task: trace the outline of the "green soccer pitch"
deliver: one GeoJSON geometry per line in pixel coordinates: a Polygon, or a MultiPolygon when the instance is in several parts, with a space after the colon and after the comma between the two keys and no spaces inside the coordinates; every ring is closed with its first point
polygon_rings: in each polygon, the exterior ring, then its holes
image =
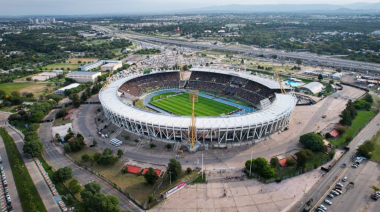
{"type": "MultiPolygon", "coordinates": [[[[192,112],[192,102],[189,102],[189,93],[184,93],[179,95],[167,98],[150,103],[156,106],[167,111],[177,115],[191,116],[192,112]]],[[[222,114],[226,114],[233,111],[237,110],[238,108],[206,98],[199,96],[198,100],[195,104],[195,116],[217,116],[222,114]]]]}

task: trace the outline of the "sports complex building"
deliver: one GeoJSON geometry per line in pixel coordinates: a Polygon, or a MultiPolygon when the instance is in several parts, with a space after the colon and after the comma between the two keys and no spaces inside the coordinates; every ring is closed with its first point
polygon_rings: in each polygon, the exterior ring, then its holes
{"type": "Polygon", "coordinates": [[[238,71],[220,69],[192,68],[185,79],[180,71],[154,71],[146,75],[132,75],[112,80],[107,88],[103,88],[99,94],[100,100],[106,117],[118,126],[135,133],[169,141],[177,141],[188,140],[192,122],[191,109],[192,102],[189,101],[189,90],[199,90],[199,101],[195,103],[195,126],[196,141],[201,144],[213,142],[218,144],[235,143],[246,141],[258,141],[287,127],[297,100],[290,87],[284,87],[287,93],[281,93],[280,86],[276,80],[260,77],[245,71],[238,71]],[[128,103],[125,98],[133,98],[133,103],[128,103]],[[136,100],[142,102],[144,106],[137,106],[136,100]]]}

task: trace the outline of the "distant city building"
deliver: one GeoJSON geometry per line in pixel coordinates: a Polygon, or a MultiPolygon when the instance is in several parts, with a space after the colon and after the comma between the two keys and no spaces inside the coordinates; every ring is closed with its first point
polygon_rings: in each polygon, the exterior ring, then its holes
{"type": "Polygon", "coordinates": [[[51,23],[56,23],[56,22],[55,18],[52,18],[51,21],[51,23]]]}
{"type": "Polygon", "coordinates": [[[39,24],[39,21],[36,17],[35,22],[35,24],[39,24]]]}
{"type": "Polygon", "coordinates": [[[99,72],[90,72],[76,71],[78,72],[73,72],[68,74],[67,77],[68,78],[72,79],[79,83],[94,82],[96,81],[97,77],[101,75],[101,73],[99,72]]]}
{"type": "Polygon", "coordinates": [[[59,89],[54,92],[56,93],[54,94],[63,95],[65,90],[68,90],[79,86],[81,84],[77,83],[73,83],[69,85],[59,89]]]}
{"type": "Polygon", "coordinates": [[[378,30],[371,33],[373,35],[380,35],[380,30],[378,30]]]}

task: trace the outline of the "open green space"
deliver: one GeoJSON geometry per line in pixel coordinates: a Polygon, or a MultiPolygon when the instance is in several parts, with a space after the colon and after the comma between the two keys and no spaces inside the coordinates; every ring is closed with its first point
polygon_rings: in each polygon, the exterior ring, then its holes
{"type": "Polygon", "coordinates": [[[154,96],[150,98],[150,102],[151,101],[158,99],[167,97],[167,96],[175,94],[177,92],[169,92],[167,93],[162,93],[154,96]]]}
{"type": "MultiPolygon", "coordinates": [[[[189,101],[189,93],[185,93],[153,102],[150,103],[152,104],[174,114],[179,115],[183,115],[190,116],[192,113],[192,102],[189,101]]],[[[198,99],[199,101],[195,103],[195,116],[217,116],[222,114],[226,114],[233,111],[237,110],[238,108],[225,104],[209,99],[199,96],[198,99]]]]}
{"type": "Polygon", "coordinates": [[[33,96],[37,96],[43,92],[46,86],[46,84],[34,83],[1,83],[0,86],[0,90],[4,90],[8,95],[12,93],[14,91],[18,91],[21,93],[25,92],[32,93],[35,95],[33,96]]]}
{"type": "Polygon", "coordinates": [[[47,211],[38,192],[24,163],[23,159],[20,154],[12,138],[4,128],[0,128],[0,136],[3,138],[5,147],[8,155],[8,159],[11,167],[11,169],[18,193],[23,211],[31,211],[38,208],[38,211],[42,212],[47,211]],[[26,190],[32,196],[31,200],[28,199],[28,195],[25,195],[26,190]],[[25,184],[22,182],[26,182],[26,186],[22,184],[25,184]],[[33,209],[30,208],[34,205],[33,209]]]}
{"type": "Polygon", "coordinates": [[[337,139],[336,140],[330,139],[329,138],[329,142],[335,146],[336,146],[340,147],[345,145],[346,143],[346,137],[351,137],[353,138],[357,132],[361,129],[377,114],[375,110],[366,111],[362,110],[359,110],[358,109],[356,118],[352,121],[352,125],[346,130],[346,132],[337,139]]]}

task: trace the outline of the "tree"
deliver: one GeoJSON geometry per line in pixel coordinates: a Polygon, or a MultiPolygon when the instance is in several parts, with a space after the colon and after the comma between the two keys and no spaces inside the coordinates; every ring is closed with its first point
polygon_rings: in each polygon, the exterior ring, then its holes
{"type": "Polygon", "coordinates": [[[297,58],[296,63],[298,66],[298,67],[304,62],[300,59],[298,59],[297,58]]]}
{"type": "Polygon", "coordinates": [[[296,163],[294,159],[292,159],[294,158],[290,156],[288,157],[287,157],[285,162],[287,166],[292,166],[296,163]]]}
{"type": "Polygon", "coordinates": [[[345,126],[350,126],[352,123],[352,119],[353,119],[350,114],[350,111],[346,109],[341,112],[343,113],[339,115],[341,119],[339,122],[341,124],[345,126]]]}
{"type": "Polygon", "coordinates": [[[67,180],[72,178],[72,169],[69,167],[59,168],[56,172],[55,171],[52,177],[52,181],[55,183],[62,183],[66,181],[67,180]]]}
{"type": "Polygon", "coordinates": [[[307,161],[310,159],[311,159],[307,153],[303,150],[301,150],[294,154],[297,156],[297,167],[302,167],[300,168],[305,169],[307,161]]]}
{"type": "Polygon", "coordinates": [[[272,168],[274,168],[279,167],[280,163],[278,158],[276,157],[272,157],[270,161],[270,164],[272,168]]]}
{"type": "Polygon", "coordinates": [[[304,147],[311,150],[315,152],[318,151],[325,151],[326,149],[325,144],[324,146],[323,138],[321,135],[311,132],[312,133],[308,133],[301,136],[299,141],[304,147]]]}
{"type": "Polygon", "coordinates": [[[119,148],[117,154],[120,159],[123,154],[123,151],[120,149],[119,148]]]}
{"type": "Polygon", "coordinates": [[[44,117],[44,113],[41,111],[35,111],[37,112],[32,112],[32,113],[29,118],[30,121],[34,123],[38,123],[42,121],[44,117]]]}
{"type": "Polygon", "coordinates": [[[78,136],[75,138],[71,138],[68,142],[70,146],[72,152],[73,150],[73,152],[80,151],[85,145],[86,147],[85,141],[84,143],[84,138],[82,137],[78,137],[78,136]]]}
{"type": "Polygon", "coordinates": [[[73,104],[75,108],[78,108],[79,107],[81,102],[78,94],[76,93],[74,94],[73,95],[73,104]]]}
{"type": "Polygon", "coordinates": [[[149,145],[151,149],[157,146],[155,145],[157,144],[151,143],[149,144],[151,145],[149,145]]]}
{"type": "Polygon", "coordinates": [[[167,150],[171,149],[172,147],[172,145],[170,144],[168,144],[165,146],[167,150]]]}
{"type": "Polygon", "coordinates": [[[172,181],[176,181],[174,180],[178,179],[182,172],[182,167],[180,163],[180,162],[173,158],[171,158],[168,164],[167,173],[171,172],[171,177],[172,181]]]}
{"type": "Polygon", "coordinates": [[[65,108],[61,109],[56,113],[55,119],[56,118],[64,118],[62,117],[66,116],[67,112],[65,108]]]}
{"type": "Polygon", "coordinates": [[[358,147],[358,154],[361,156],[368,158],[370,158],[374,149],[374,144],[369,140],[368,140],[363,143],[363,144],[358,147]]]}
{"type": "Polygon", "coordinates": [[[186,170],[186,173],[189,174],[193,171],[192,170],[189,166],[186,170]]]}
{"type": "Polygon", "coordinates": [[[43,150],[43,146],[42,142],[41,142],[37,140],[32,140],[34,141],[31,141],[24,143],[23,150],[24,153],[31,155],[34,157],[40,157],[42,154],[43,150]]]}
{"type": "Polygon", "coordinates": [[[322,74],[320,74],[318,75],[318,79],[320,82],[324,79],[323,78],[322,74]]]}
{"type": "Polygon", "coordinates": [[[363,100],[371,104],[372,106],[373,100],[372,95],[371,95],[367,93],[363,98],[363,100]]]}
{"type": "Polygon", "coordinates": [[[89,161],[90,160],[90,156],[87,154],[83,154],[81,157],[81,159],[85,162],[89,161]]]}
{"type": "Polygon", "coordinates": [[[71,148],[69,144],[67,143],[65,143],[64,146],[65,153],[70,153],[71,152],[71,148]]]}
{"type": "Polygon", "coordinates": [[[149,167],[147,172],[144,175],[145,180],[146,180],[149,185],[154,185],[154,184],[158,178],[159,178],[157,174],[152,167],[149,167]]]}
{"type": "Polygon", "coordinates": [[[118,198],[114,196],[110,195],[104,195],[101,191],[100,193],[101,188],[100,184],[92,182],[93,183],[86,184],[80,194],[84,204],[85,204],[87,209],[91,211],[104,212],[120,212],[119,206],[118,206],[120,202],[118,198]]]}
{"type": "Polygon", "coordinates": [[[98,162],[102,156],[103,155],[97,152],[93,155],[93,157],[94,161],[98,162]]]}
{"type": "Polygon", "coordinates": [[[31,80],[32,82],[32,78],[30,77],[26,77],[26,80],[30,82],[31,80]]]}
{"type": "Polygon", "coordinates": [[[70,181],[69,184],[69,189],[71,192],[71,193],[75,194],[81,192],[82,188],[80,184],[79,184],[77,180],[74,179],[70,181]]]}
{"type": "Polygon", "coordinates": [[[270,167],[267,160],[263,158],[260,157],[252,160],[247,160],[245,164],[246,169],[249,170],[250,168],[252,169],[252,173],[255,173],[260,176],[267,179],[270,178],[274,177],[275,173],[273,168],[270,167]],[[252,166],[251,168],[251,164],[252,162],[252,166]]]}
{"type": "Polygon", "coordinates": [[[94,138],[93,143],[94,144],[92,145],[97,146],[97,142],[94,138]]]}
{"type": "Polygon", "coordinates": [[[31,131],[24,134],[25,137],[24,138],[26,142],[33,141],[37,140],[37,141],[39,140],[39,136],[37,132],[33,131],[31,131]]]}
{"type": "Polygon", "coordinates": [[[345,133],[346,129],[347,128],[341,125],[340,125],[336,127],[337,132],[341,135],[345,133]]]}

